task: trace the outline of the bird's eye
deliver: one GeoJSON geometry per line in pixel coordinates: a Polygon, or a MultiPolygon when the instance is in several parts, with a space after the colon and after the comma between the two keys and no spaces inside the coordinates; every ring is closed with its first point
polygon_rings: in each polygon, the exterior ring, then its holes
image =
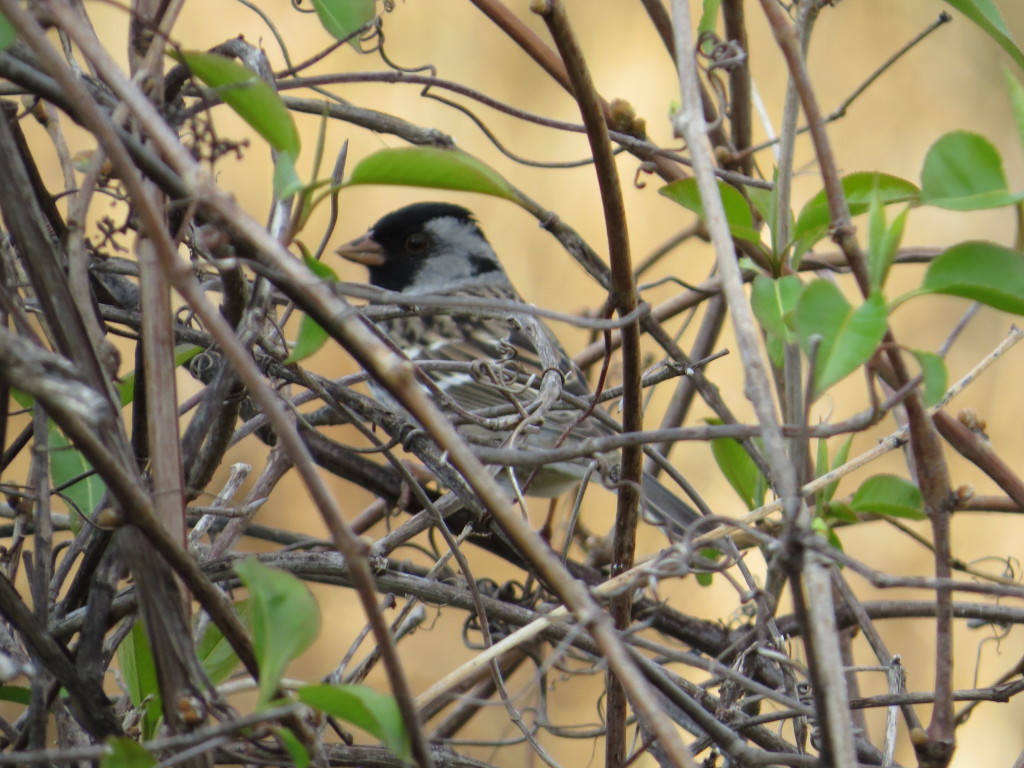
{"type": "Polygon", "coordinates": [[[409,236],[406,241],[405,246],[407,251],[414,254],[421,253],[427,250],[429,244],[429,240],[427,236],[423,234],[418,233],[409,236]]]}

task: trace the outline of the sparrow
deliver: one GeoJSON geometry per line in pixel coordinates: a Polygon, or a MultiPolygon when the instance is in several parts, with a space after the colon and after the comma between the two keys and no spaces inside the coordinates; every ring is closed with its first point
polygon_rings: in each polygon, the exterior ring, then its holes
{"type": "MultiPolygon", "coordinates": [[[[559,390],[589,403],[593,396],[588,383],[546,324],[529,311],[472,214],[458,205],[424,201],[385,215],[363,236],[335,250],[340,256],[367,267],[371,285],[409,297],[448,297],[455,308],[448,314],[413,314],[377,321],[377,325],[411,361],[464,363],[460,366],[429,366],[423,370],[442,409],[447,406],[461,434],[472,443],[522,449],[559,447],[614,434],[614,430],[590,411],[565,407],[559,400],[559,390]],[[502,311],[482,311],[471,302],[480,299],[502,300],[502,311]],[[544,376],[554,368],[559,376],[544,376]]],[[[500,472],[498,479],[525,495],[555,498],[582,481],[595,459],[610,478],[616,478],[613,453],[500,472]]],[[[700,515],[655,478],[645,473],[641,486],[646,518],[677,534],[700,515]]],[[[391,408],[397,407],[382,388],[371,386],[375,398],[391,408]]]]}

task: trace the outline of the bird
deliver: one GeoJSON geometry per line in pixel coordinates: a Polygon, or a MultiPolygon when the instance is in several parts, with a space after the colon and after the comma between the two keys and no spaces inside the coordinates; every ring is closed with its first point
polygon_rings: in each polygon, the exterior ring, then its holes
{"type": "MultiPolygon", "coordinates": [[[[377,326],[411,361],[463,363],[462,367],[427,366],[424,371],[435,393],[441,392],[456,411],[459,432],[472,443],[522,449],[559,447],[614,434],[615,430],[588,410],[551,406],[550,397],[541,405],[545,371],[557,368],[559,389],[589,403],[593,396],[589,383],[546,324],[532,313],[512,284],[497,255],[470,210],[443,202],[420,202],[384,215],[362,236],[336,249],[338,256],[367,267],[370,285],[408,297],[447,297],[457,308],[448,313],[414,313],[377,321],[377,326]],[[480,311],[472,302],[480,299],[501,300],[500,311],[480,311]],[[494,418],[504,405],[506,416],[494,418]],[[525,419],[528,427],[515,429],[525,419]],[[492,417],[474,419],[473,414],[492,417]]],[[[613,478],[617,476],[607,454],[518,468],[512,475],[499,472],[497,478],[531,496],[556,498],[582,481],[595,458],[613,478]]],[[[640,483],[645,517],[676,536],[701,515],[647,472],[640,483]]],[[[370,384],[376,399],[391,408],[399,408],[382,387],[370,384]]]]}

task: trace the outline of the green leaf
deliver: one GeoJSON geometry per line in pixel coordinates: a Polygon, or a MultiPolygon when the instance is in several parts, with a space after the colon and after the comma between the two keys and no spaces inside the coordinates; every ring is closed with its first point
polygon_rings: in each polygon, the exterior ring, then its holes
{"type": "Polygon", "coordinates": [[[884,262],[884,243],[886,238],[887,226],[884,208],[877,193],[872,198],[868,213],[868,249],[867,264],[871,291],[880,290],[888,267],[884,262]]]}
{"type": "Polygon", "coordinates": [[[297,768],[308,768],[311,762],[310,756],[308,751],[301,741],[292,730],[286,727],[281,727],[276,729],[276,733],[282,744],[288,752],[291,758],[291,765],[297,768]]]}
{"type": "Polygon", "coordinates": [[[771,335],[767,335],[765,340],[766,348],[771,364],[776,368],[782,368],[785,362],[785,356],[786,344],[779,338],[771,335]]]}
{"type": "Polygon", "coordinates": [[[27,706],[31,700],[31,691],[28,687],[9,685],[4,685],[0,687],[0,701],[5,701],[25,705],[27,706]]]}
{"type": "Polygon", "coordinates": [[[1008,69],[1004,68],[1004,74],[1007,84],[1009,92],[1011,106],[1019,136],[1022,146],[1024,146],[1024,87],[1008,69]]]}
{"type": "Polygon", "coordinates": [[[35,400],[32,396],[17,388],[11,388],[10,393],[11,398],[16,402],[21,409],[28,410],[34,407],[35,400]]]}
{"type": "Polygon", "coordinates": [[[49,429],[50,470],[51,480],[54,488],[61,488],[60,495],[69,504],[69,520],[72,530],[76,532],[81,529],[82,517],[88,518],[102,499],[106,489],[105,483],[79,451],[75,449],[63,434],[51,423],[49,429]],[[65,488],[65,484],[83,475],[82,479],[65,488]]]}
{"type": "Polygon", "coordinates": [[[925,407],[930,407],[939,403],[945,394],[948,384],[948,376],[946,364],[942,357],[932,352],[921,350],[912,350],[914,355],[921,369],[923,379],[922,390],[922,395],[925,407]]]}
{"type": "Polygon", "coordinates": [[[311,707],[357,726],[379,739],[400,759],[407,760],[409,756],[409,746],[408,737],[397,702],[392,696],[380,693],[364,685],[333,685],[324,684],[301,687],[297,692],[300,700],[311,707]]]}
{"type": "Polygon", "coordinates": [[[476,192],[495,196],[518,202],[518,198],[510,184],[494,170],[476,158],[459,150],[430,147],[405,147],[381,150],[363,159],[354,169],[347,185],[380,184],[424,187],[476,192]]]}
{"type": "Polygon", "coordinates": [[[698,37],[706,32],[713,32],[715,29],[720,6],[722,0],[703,0],[703,7],[697,30],[698,37]]]}
{"type": "MultiPolygon", "coordinates": [[[[307,315],[303,315],[300,321],[299,332],[291,352],[284,362],[285,365],[299,362],[309,357],[319,350],[327,341],[329,337],[327,333],[317,322],[307,315]]],[[[326,264],[314,258],[308,254],[304,254],[304,264],[319,278],[329,282],[337,282],[338,278],[334,271],[326,264]]]]}
{"type": "Polygon", "coordinates": [[[975,300],[1004,311],[1016,314],[1024,314],[1024,255],[993,243],[978,241],[969,241],[955,245],[941,254],[929,265],[920,292],[947,294],[975,300]]]}
{"type": "MultiPolygon", "coordinates": [[[[821,476],[828,471],[833,471],[847,462],[852,444],[852,435],[849,435],[841,444],[829,466],[827,459],[827,441],[823,439],[819,440],[819,463],[817,476],[821,476]]],[[[824,504],[832,501],[839,484],[839,479],[823,487],[818,493],[818,499],[824,504]]]]}
{"type": "MultiPolygon", "coordinates": [[[[714,547],[704,547],[699,550],[700,556],[709,560],[717,562],[722,558],[722,551],[714,547]]],[[[703,587],[707,587],[712,585],[714,578],[714,573],[700,570],[694,572],[698,585],[703,587]]]]}
{"type": "Polygon", "coordinates": [[[939,138],[928,151],[922,170],[921,203],[952,210],[967,211],[1007,206],[1024,199],[1024,192],[1011,193],[1008,188],[1001,157],[997,149],[985,137],[966,131],[953,131],[939,138]]]}
{"type": "Polygon", "coordinates": [[[100,768],[150,768],[158,764],[157,759],[138,743],[131,739],[120,737],[112,737],[105,742],[108,750],[100,762],[100,768]]]}
{"type": "Polygon", "coordinates": [[[894,475],[877,475],[867,479],[854,494],[850,505],[853,510],[860,512],[869,512],[907,519],[921,519],[925,518],[923,499],[920,489],[916,485],[905,479],[894,475]]]}
{"type": "Polygon", "coordinates": [[[795,275],[788,275],[774,280],[758,274],[753,281],[751,292],[751,303],[755,316],[768,335],[786,342],[794,341],[793,326],[793,317],[803,286],[801,279],[795,275]]]}
{"type": "Polygon", "coordinates": [[[264,566],[253,556],[234,564],[235,572],[249,592],[252,609],[253,642],[260,670],[259,693],[259,708],[271,701],[288,664],[309,648],[320,631],[320,613],[314,598],[303,582],[288,572],[264,566]]]}
{"type": "Polygon", "coordinates": [[[118,647],[117,655],[125,686],[134,707],[144,709],[142,721],[142,735],[145,740],[155,737],[162,714],[162,705],[155,663],[142,620],[137,620],[126,637],[118,647]]]}
{"type": "MultiPolygon", "coordinates": [[[[225,639],[219,627],[211,621],[204,631],[197,645],[196,654],[202,668],[213,684],[218,685],[226,681],[239,665],[240,661],[236,653],[229,642],[225,639]]],[[[251,625],[251,617],[250,602],[246,600],[235,601],[234,608],[236,613],[245,624],[251,625]]]]}
{"type": "Polygon", "coordinates": [[[285,365],[295,364],[313,355],[328,341],[329,335],[314,319],[304,314],[300,320],[298,335],[290,353],[284,361],[285,365]]]}
{"type": "MultiPolygon", "coordinates": [[[[819,438],[817,442],[814,476],[819,477],[827,473],[829,466],[827,440],[823,438],[819,438]]],[[[818,513],[820,514],[822,506],[828,499],[825,494],[825,489],[817,491],[815,502],[818,513]]]]}
{"type": "Polygon", "coordinates": [[[811,528],[822,536],[826,538],[830,545],[839,551],[843,551],[842,543],[829,521],[823,517],[817,516],[811,520],[811,528]]]}
{"type": "Polygon", "coordinates": [[[947,3],[962,13],[977,25],[1008,53],[1018,66],[1024,69],[1024,53],[1011,37],[1004,20],[992,0],[946,0],[947,3]]]}
{"type": "Polygon", "coordinates": [[[335,39],[343,41],[348,39],[372,21],[376,17],[375,0],[313,0],[313,5],[323,26],[335,39]]]}
{"type": "Polygon", "coordinates": [[[874,294],[855,310],[831,281],[820,279],[809,284],[800,296],[796,311],[796,323],[800,344],[806,355],[810,354],[813,336],[821,339],[815,362],[815,398],[834,384],[844,378],[870,359],[885,333],[887,326],[887,307],[881,294],[874,294]]]}
{"type": "Polygon", "coordinates": [[[278,152],[274,160],[273,191],[276,198],[281,200],[286,199],[298,193],[305,187],[298,173],[296,167],[297,154],[289,150],[278,152]]]}
{"type": "Polygon", "coordinates": [[[890,227],[886,227],[884,213],[880,205],[877,209],[875,224],[878,228],[877,233],[872,229],[869,239],[868,267],[870,283],[872,292],[879,292],[884,286],[903,236],[906,222],[909,212],[909,207],[898,213],[890,227]]]}
{"type": "Polygon", "coordinates": [[[17,37],[17,33],[6,17],[0,12],[0,51],[2,51],[14,43],[17,37]]]}
{"type": "MultiPolygon", "coordinates": [[[[767,226],[771,237],[771,253],[773,263],[777,263],[786,244],[781,242],[777,234],[778,223],[778,174],[779,170],[776,166],[773,171],[772,189],[768,190],[751,187],[746,190],[746,194],[754,209],[767,226]]],[[[792,231],[795,226],[795,219],[791,211],[787,211],[787,216],[789,220],[789,230],[792,231]]]]}
{"type": "Polygon", "coordinates": [[[329,265],[322,261],[315,258],[310,253],[303,253],[303,261],[306,267],[318,278],[331,283],[338,282],[338,277],[335,271],[329,265]]]}
{"type": "Polygon", "coordinates": [[[749,187],[746,191],[747,196],[753,208],[765,222],[771,231],[774,225],[773,213],[775,209],[775,202],[776,196],[773,190],[762,189],[753,187],[749,187]]]}
{"type": "MultiPolygon", "coordinates": [[[[699,551],[700,556],[709,560],[717,562],[722,558],[722,551],[715,547],[702,547],[699,551]]],[[[702,586],[710,586],[713,582],[714,573],[699,571],[695,573],[698,584],[702,586]]]]}
{"type": "MultiPolygon", "coordinates": [[[[135,394],[136,372],[132,371],[120,379],[117,385],[121,407],[127,405],[133,401],[135,394]]],[[[191,344],[181,344],[174,347],[174,358],[175,366],[185,365],[205,350],[203,346],[191,344]]]]}
{"type": "Polygon", "coordinates": [[[847,505],[841,502],[833,501],[827,504],[825,511],[825,515],[828,520],[850,524],[856,524],[860,521],[856,513],[847,505]]]}
{"type": "MultiPolygon", "coordinates": [[[[869,172],[857,172],[844,177],[841,181],[844,193],[852,216],[859,215],[867,211],[876,192],[883,205],[912,201],[917,198],[919,191],[914,184],[902,178],[883,173],[869,172]]],[[[798,243],[797,252],[799,256],[827,235],[831,220],[826,193],[823,189],[803,206],[793,230],[793,240],[798,243]]]]}
{"type": "MultiPolygon", "coordinates": [[[[762,474],[740,441],[733,438],[713,438],[711,442],[712,453],[721,471],[740,498],[751,511],[762,505],[767,484],[762,474]]],[[[719,419],[707,419],[708,424],[722,424],[719,419]]]]}
{"type": "MultiPolygon", "coordinates": [[[[730,232],[736,238],[760,244],[760,235],[754,228],[753,217],[748,203],[741,193],[733,187],[719,180],[718,186],[730,232]]],[[[696,213],[702,220],[706,221],[703,202],[700,195],[695,178],[688,178],[673,182],[661,188],[659,192],[680,205],[696,213]]]]}
{"type": "Polygon", "coordinates": [[[300,149],[299,135],[293,119],[274,88],[242,64],[218,54],[194,51],[181,51],[173,55],[186,65],[194,75],[216,92],[218,96],[278,152],[290,155],[293,160],[298,156],[300,149]]]}

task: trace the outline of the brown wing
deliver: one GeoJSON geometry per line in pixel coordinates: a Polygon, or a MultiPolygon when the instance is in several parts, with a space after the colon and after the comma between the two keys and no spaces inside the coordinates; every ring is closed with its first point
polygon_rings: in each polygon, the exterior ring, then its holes
{"type": "MultiPolygon", "coordinates": [[[[506,406],[514,399],[527,407],[538,399],[538,387],[543,376],[542,357],[526,329],[530,326],[549,343],[548,352],[563,375],[563,390],[579,397],[589,397],[590,390],[581,372],[571,361],[547,326],[526,315],[511,313],[505,317],[475,314],[415,316],[383,321],[381,326],[412,360],[419,362],[433,361],[464,362],[490,361],[495,371],[507,370],[515,373],[511,381],[521,380],[524,373],[532,382],[530,386],[493,384],[467,373],[425,370],[433,382],[466,411],[477,412],[497,406],[506,406]],[[418,339],[416,344],[403,343],[403,339],[418,339]]],[[[553,408],[546,412],[541,425],[522,436],[520,447],[549,448],[561,443],[570,429],[573,437],[586,438],[607,435],[612,431],[596,418],[589,417],[578,423],[578,411],[553,408]]],[[[522,482],[529,478],[529,495],[557,496],[582,477],[589,460],[582,459],[548,464],[537,475],[526,468],[516,472],[522,482]]],[[[475,423],[465,423],[459,428],[463,435],[474,442],[496,446],[505,444],[511,429],[496,431],[475,423]]],[[[487,297],[519,300],[515,294],[495,286],[476,286],[451,295],[455,301],[461,296],[487,297]]]]}
{"type": "MultiPolygon", "coordinates": [[[[414,361],[472,362],[490,360],[497,375],[504,371],[531,376],[537,384],[544,372],[536,345],[523,329],[528,317],[509,313],[508,317],[474,314],[460,315],[419,315],[384,321],[379,324],[398,346],[414,361]],[[410,344],[403,340],[414,338],[421,340],[416,344],[410,344]]],[[[525,405],[537,397],[536,385],[525,387],[511,383],[506,387],[488,384],[465,373],[455,373],[434,370],[426,373],[435,383],[464,408],[470,411],[508,404],[512,396],[525,405]]],[[[553,334],[541,324],[558,360],[558,367],[565,379],[565,391],[583,398],[589,394],[589,388],[581,372],[571,361],[553,334]]],[[[494,286],[481,286],[462,290],[452,294],[454,301],[463,296],[520,300],[513,292],[494,286]]]]}

